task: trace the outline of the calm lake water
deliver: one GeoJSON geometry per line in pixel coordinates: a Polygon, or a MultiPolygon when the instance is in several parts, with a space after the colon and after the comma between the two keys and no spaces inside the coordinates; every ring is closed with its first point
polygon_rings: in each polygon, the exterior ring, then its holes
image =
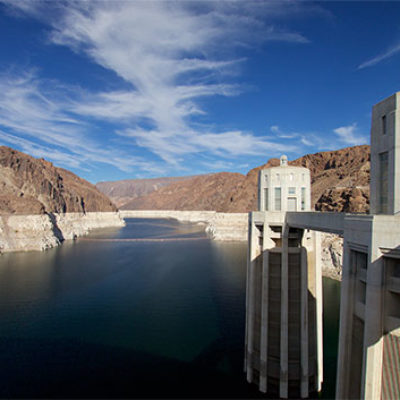
{"type": "MultiPolygon", "coordinates": [[[[263,397],[253,385],[247,384],[243,371],[245,317],[246,243],[217,243],[206,238],[201,227],[167,220],[141,220],[129,219],[125,228],[99,230],[85,237],[45,252],[5,254],[0,257],[0,397],[58,398],[85,397],[137,397],[144,398],[209,397],[242,398],[263,397]],[[126,240],[138,238],[153,239],[148,241],[126,240]],[[191,240],[173,240],[179,238],[191,240]]],[[[325,378],[323,398],[333,398],[336,363],[340,284],[324,278],[324,358],[325,378]]]]}

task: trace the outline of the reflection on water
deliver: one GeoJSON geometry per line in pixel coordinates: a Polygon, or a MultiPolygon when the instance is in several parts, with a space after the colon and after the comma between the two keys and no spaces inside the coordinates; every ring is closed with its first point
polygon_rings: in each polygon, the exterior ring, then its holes
{"type": "Polygon", "coordinates": [[[103,229],[89,235],[91,239],[167,238],[182,237],[198,238],[203,240],[164,242],[110,242],[77,240],[45,252],[7,254],[0,257],[0,363],[2,370],[0,377],[0,397],[251,397],[261,397],[256,388],[247,384],[243,372],[243,353],[245,310],[246,243],[218,243],[205,239],[203,227],[166,220],[128,220],[127,226],[121,229],[103,229]]]}

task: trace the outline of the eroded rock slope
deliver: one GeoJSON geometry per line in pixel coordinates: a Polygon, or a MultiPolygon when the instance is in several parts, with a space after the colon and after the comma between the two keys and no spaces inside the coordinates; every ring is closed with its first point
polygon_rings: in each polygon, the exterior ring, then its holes
{"type": "Polygon", "coordinates": [[[4,146],[0,146],[0,214],[42,214],[46,212],[57,213],[107,212],[116,211],[116,206],[92,184],[69,171],[56,167],[50,162],[43,159],[37,159],[26,154],[4,146]]]}

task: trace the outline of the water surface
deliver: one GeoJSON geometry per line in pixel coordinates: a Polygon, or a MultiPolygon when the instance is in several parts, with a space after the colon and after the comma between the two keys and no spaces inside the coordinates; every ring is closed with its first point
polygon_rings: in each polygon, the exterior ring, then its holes
{"type": "MultiPolygon", "coordinates": [[[[145,397],[149,398],[204,397],[248,398],[262,396],[254,386],[247,384],[243,372],[243,358],[245,313],[246,243],[219,243],[207,239],[201,227],[169,220],[141,220],[129,219],[125,228],[99,230],[85,237],[45,252],[7,254],[0,257],[0,397],[145,397]]],[[[337,300],[329,302],[325,315],[330,336],[325,359],[329,366],[336,363],[334,324],[338,313],[337,300]]],[[[326,280],[323,287],[333,296],[337,296],[338,283],[326,280]]],[[[324,397],[329,398],[333,385],[327,380],[324,397]]],[[[330,378],[336,369],[330,367],[330,378]]]]}

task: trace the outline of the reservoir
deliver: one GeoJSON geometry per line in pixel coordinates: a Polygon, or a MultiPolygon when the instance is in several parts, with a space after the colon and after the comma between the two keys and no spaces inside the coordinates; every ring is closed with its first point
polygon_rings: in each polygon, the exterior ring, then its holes
{"type": "MultiPolygon", "coordinates": [[[[15,253],[0,255],[0,397],[73,398],[105,398],[263,398],[255,386],[247,384],[243,370],[247,244],[240,242],[216,242],[207,238],[201,226],[169,220],[128,219],[126,227],[98,230],[85,237],[44,252],[15,253]]],[[[333,398],[335,384],[338,330],[340,283],[324,278],[324,382],[322,398],[333,398]]]]}

